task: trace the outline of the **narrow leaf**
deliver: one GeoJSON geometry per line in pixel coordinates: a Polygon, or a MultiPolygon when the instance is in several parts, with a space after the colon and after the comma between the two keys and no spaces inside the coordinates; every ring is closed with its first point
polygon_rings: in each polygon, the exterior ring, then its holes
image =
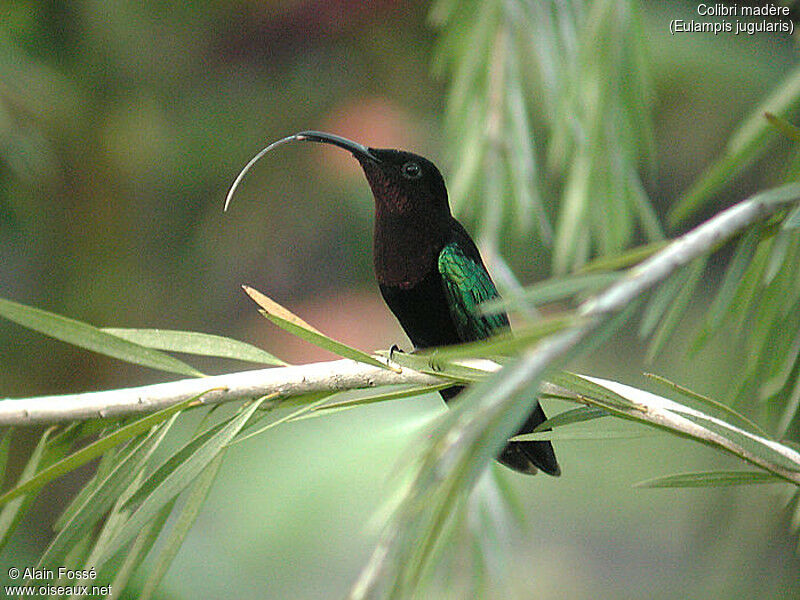
{"type": "Polygon", "coordinates": [[[556,430],[554,431],[544,431],[522,434],[512,437],[509,441],[519,442],[530,441],[587,441],[600,440],[623,439],[639,439],[652,436],[650,434],[627,431],[584,430],[580,431],[565,430],[556,430]]]}
{"type": "Polygon", "coordinates": [[[789,213],[782,223],[782,228],[786,230],[794,230],[800,228],[800,206],[797,206],[789,212],[789,213]]]}
{"type": "Polygon", "coordinates": [[[603,417],[610,416],[608,412],[599,407],[581,406],[576,408],[567,410],[547,419],[535,428],[533,432],[539,432],[575,423],[598,419],[603,417]]]}
{"type": "Polygon", "coordinates": [[[753,434],[707,415],[693,411],[674,408],[673,412],[731,441],[766,462],[789,471],[800,473],[800,458],[793,460],[779,450],[780,444],[753,434]]]}
{"type": "Polygon", "coordinates": [[[626,268],[639,263],[653,255],[667,246],[671,242],[668,240],[662,240],[638,246],[621,253],[609,256],[603,256],[586,263],[580,268],[579,272],[584,274],[602,271],[616,270],[626,268]]]}
{"type": "Polygon", "coordinates": [[[677,329],[693,298],[697,287],[705,270],[707,259],[705,257],[696,260],[688,266],[687,278],[672,302],[653,336],[647,355],[647,359],[652,359],[660,350],[677,329]]]}
{"type": "Polygon", "coordinates": [[[694,400],[711,407],[731,417],[741,425],[759,435],[765,437],[769,437],[767,433],[754,422],[730,407],[726,405],[658,375],[650,373],[644,373],[645,376],[669,390],[676,392],[689,399],[694,400]]]}
{"type": "MultiPolygon", "coordinates": [[[[568,299],[577,294],[600,290],[621,278],[621,273],[611,272],[609,273],[587,273],[550,279],[525,288],[523,292],[517,295],[513,302],[523,300],[535,306],[568,299]]],[[[480,311],[484,314],[492,314],[509,308],[509,301],[502,299],[494,299],[480,304],[480,311]]]]}
{"type": "Polygon", "coordinates": [[[765,112],[764,116],[770,125],[771,125],[779,132],[789,139],[795,142],[800,142],[800,128],[783,118],[769,112],[765,112]]]}
{"type": "Polygon", "coordinates": [[[763,272],[762,281],[762,285],[768,285],[772,283],[781,272],[783,270],[796,271],[794,260],[800,238],[795,231],[785,227],[789,222],[794,229],[800,227],[800,211],[798,211],[799,206],[783,221],[781,231],[774,236],[766,267],[763,272]],[[797,220],[796,225],[790,223],[791,218],[797,220]]]}
{"type": "Polygon", "coordinates": [[[91,534],[98,522],[99,523],[125,490],[140,472],[145,462],[162,441],[178,416],[177,412],[160,427],[154,428],[135,446],[118,461],[114,468],[71,515],[62,528],[46,549],[39,562],[40,566],[56,566],[62,563],[70,548],[81,539],[91,534]]]}
{"type": "Polygon", "coordinates": [[[161,350],[207,356],[227,358],[256,363],[286,366],[285,362],[271,354],[253,345],[233,339],[217,335],[195,332],[155,329],[103,328],[102,331],[146,347],[161,350]]]}
{"type": "Polygon", "coordinates": [[[247,434],[233,440],[229,445],[233,445],[244,441],[260,434],[276,426],[289,421],[294,420],[307,413],[327,401],[330,395],[326,393],[322,393],[320,397],[318,393],[312,393],[307,396],[316,399],[292,412],[278,419],[260,427],[254,427],[252,431],[248,431],[247,434]]]}
{"type": "Polygon", "coordinates": [[[242,286],[246,293],[263,309],[262,314],[268,319],[281,328],[319,347],[345,358],[359,362],[392,370],[389,366],[370,355],[362,351],[337,341],[327,336],[260,292],[248,286],[242,286]]]}
{"type": "MultiPolygon", "coordinates": [[[[366,394],[362,394],[355,398],[327,404],[313,408],[310,414],[294,417],[290,420],[296,420],[324,415],[330,412],[335,412],[369,404],[417,396],[424,394],[433,392],[450,387],[453,383],[443,383],[438,385],[405,387],[400,389],[382,392],[370,390],[366,394]]],[[[330,401],[330,397],[326,400],[330,401]]]]}
{"type": "Polygon", "coordinates": [[[142,418],[88,445],[36,474],[35,476],[0,496],[0,505],[30,491],[36,489],[98,457],[111,448],[145,431],[176,413],[196,403],[199,398],[207,392],[180,403],[142,418]]]}
{"type": "MultiPolygon", "coordinates": [[[[73,498],[55,522],[52,528],[57,532],[61,530],[64,526],[84,504],[86,500],[109,474],[119,462],[126,445],[121,443],[120,446],[110,449],[103,454],[98,464],[93,476],[73,498]]],[[[130,447],[126,450],[130,451],[130,447]]]]}
{"type": "Polygon", "coordinates": [[[639,334],[641,338],[649,337],[658,324],[673,304],[676,298],[687,283],[691,275],[690,268],[691,267],[687,266],[680,269],[658,287],[655,290],[648,301],[642,317],[639,330],[639,334]]]}
{"type": "Polygon", "coordinates": [[[771,473],[764,471],[714,471],[710,472],[695,472],[678,474],[650,479],[633,485],[638,488],[679,488],[702,487],[716,487],[771,483],[786,483],[784,480],[771,473]]]}
{"type": "Polygon", "coordinates": [[[531,346],[544,338],[564,329],[577,326],[582,322],[581,318],[571,313],[563,313],[542,319],[532,324],[516,329],[512,335],[509,331],[482,340],[438,348],[432,351],[423,350],[417,353],[421,356],[434,356],[439,360],[450,360],[458,358],[486,357],[498,355],[514,355],[531,346]]]}
{"type": "Polygon", "coordinates": [[[0,298],[0,315],[22,326],[79,347],[128,362],[168,372],[195,377],[204,375],[189,365],[175,358],[163,353],[117,337],[86,323],[53,313],[0,298]]]}
{"type": "Polygon", "coordinates": [[[183,507],[156,559],[154,564],[149,571],[149,575],[140,596],[141,600],[148,600],[152,597],[163,577],[168,570],[196,519],[197,516],[211,489],[223,460],[225,449],[223,449],[201,473],[194,483],[183,507]]]}
{"type": "Polygon", "coordinates": [[[116,570],[111,586],[111,593],[107,600],[114,600],[121,597],[131,576],[144,560],[164,527],[173,509],[173,503],[168,503],[162,510],[137,536],[121,564],[116,570]]]}
{"type": "Polygon", "coordinates": [[[767,137],[771,131],[769,122],[764,117],[765,113],[780,116],[787,114],[800,100],[800,66],[788,74],[783,83],[761,104],[752,113],[731,136],[724,152],[704,173],[692,186],[682,199],[672,207],[668,216],[669,222],[673,227],[684,221],[712,198],[720,190],[730,183],[741,170],[766,150],[767,137]]]}
{"type": "Polygon", "coordinates": [[[133,511],[143,500],[149,496],[179,467],[195,454],[204,445],[224,428],[228,422],[224,421],[214,425],[192,438],[182,447],[171,455],[150,474],[125,501],[123,507],[133,511]]]}
{"type": "MultiPolygon", "coordinates": [[[[0,549],[4,548],[22,516],[24,509],[33,498],[29,496],[25,498],[18,497],[4,506],[0,512],[0,549]]],[[[35,473],[44,457],[48,444],[48,439],[54,428],[51,427],[44,431],[20,475],[16,489],[24,485],[33,478],[35,473]]]]}
{"type": "Polygon", "coordinates": [[[101,565],[100,576],[107,580],[115,576],[115,572],[122,567],[119,562],[136,561],[136,557],[130,554],[135,553],[143,559],[161,532],[174,507],[176,499],[168,502],[150,522],[139,532],[134,541],[125,552],[119,551],[114,554],[112,560],[108,560],[103,564],[109,542],[126,522],[130,515],[130,511],[124,508],[125,501],[134,493],[144,476],[144,471],[140,470],[128,487],[124,490],[111,509],[100,532],[95,538],[95,544],[85,563],[87,565],[101,565]]]}
{"type": "Polygon", "coordinates": [[[708,311],[707,319],[708,327],[714,329],[719,325],[728,309],[731,305],[741,282],[748,268],[751,264],[760,240],[760,235],[756,228],[746,233],[738,245],[727,269],[722,283],[708,311]]]}
{"type": "Polygon", "coordinates": [[[232,418],[213,436],[184,461],[175,467],[142,502],[108,544],[105,554],[101,562],[112,556],[127,543],[169,502],[191,483],[215,458],[243,427],[259,407],[270,396],[265,396],[242,408],[238,414],[232,418]]]}
{"type": "Polygon", "coordinates": [[[0,475],[0,487],[4,482],[4,480],[7,473],[7,467],[10,443],[14,430],[13,426],[5,429],[2,434],[2,439],[0,442],[0,475]]]}
{"type": "Polygon", "coordinates": [[[563,371],[548,378],[550,382],[571,391],[581,397],[589,398],[598,403],[611,409],[621,410],[626,412],[632,409],[638,409],[639,405],[619,394],[586,378],[571,372],[563,371]]]}

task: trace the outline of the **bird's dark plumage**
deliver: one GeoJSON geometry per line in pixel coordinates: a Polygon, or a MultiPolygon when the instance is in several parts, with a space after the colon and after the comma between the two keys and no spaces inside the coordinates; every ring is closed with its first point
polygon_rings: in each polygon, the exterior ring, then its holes
{"type": "MultiPolygon", "coordinates": [[[[382,296],[416,348],[449,345],[483,339],[508,327],[508,319],[505,313],[483,315],[476,309],[481,302],[499,296],[474,243],[464,228],[451,214],[444,180],[435,165],[421,156],[398,150],[369,148],[332,134],[308,131],[286,138],[327,143],[349,150],[361,165],[372,190],[375,201],[374,268],[382,296]]],[[[520,472],[533,474],[539,469],[551,475],[560,475],[560,470],[550,441],[509,442],[497,458],[502,463],[520,472]]],[[[528,433],[547,418],[538,403],[517,433],[528,433]]],[[[462,390],[462,386],[454,386],[441,391],[443,398],[448,402],[462,390]]]]}

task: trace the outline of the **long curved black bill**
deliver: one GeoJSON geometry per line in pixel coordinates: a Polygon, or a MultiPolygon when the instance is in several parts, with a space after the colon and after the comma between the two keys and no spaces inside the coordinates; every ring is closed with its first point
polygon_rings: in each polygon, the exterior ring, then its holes
{"type": "Polygon", "coordinates": [[[309,130],[300,132],[291,137],[295,139],[305,141],[309,141],[334,145],[349,151],[357,158],[367,158],[373,160],[378,160],[368,147],[343,137],[333,134],[322,132],[309,130]]]}
{"type": "Polygon", "coordinates": [[[319,131],[307,130],[292,135],[274,142],[261,150],[247,163],[237,176],[227,194],[224,207],[226,212],[234,193],[244,176],[257,161],[270,151],[279,146],[292,141],[307,141],[330,144],[348,150],[357,158],[367,158],[373,160],[378,160],[366,146],[337,135],[319,131]]]}

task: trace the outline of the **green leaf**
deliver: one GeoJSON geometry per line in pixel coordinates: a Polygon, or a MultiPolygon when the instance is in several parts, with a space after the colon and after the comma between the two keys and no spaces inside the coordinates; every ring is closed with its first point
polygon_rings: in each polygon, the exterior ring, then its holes
{"type": "Polygon", "coordinates": [[[143,600],[149,600],[155,592],[161,580],[168,570],[196,519],[199,512],[208,495],[215,480],[225,454],[224,447],[201,473],[194,483],[179,515],[151,568],[143,589],[139,597],[143,600]]]}
{"type": "Polygon", "coordinates": [[[506,150],[516,206],[522,231],[525,231],[529,222],[531,209],[535,210],[537,214],[541,238],[548,244],[553,235],[552,227],[544,210],[537,184],[538,170],[534,150],[535,138],[528,119],[528,108],[525,96],[523,76],[515,50],[515,46],[512,42],[508,47],[508,57],[506,62],[508,73],[506,106],[509,136],[509,146],[506,150]]]}
{"type": "Polygon", "coordinates": [[[680,394],[686,398],[696,401],[704,405],[711,407],[733,419],[739,423],[739,425],[763,437],[769,437],[767,433],[754,422],[730,407],[709,397],[705,396],[658,375],[650,373],[644,373],[645,376],[667,389],[680,394]]]}
{"type": "MultiPolygon", "coordinates": [[[[535,306],[567,299],[577,294],[600,290],[620,279],[621,273],[612,272],[610,273],[590,273],[574,275],[550,279],[525,288],[523,292],[515,297],[515,303],[521,299],[535,306]]],[[[509,308],[510,301],[499,298],[483,302],[480,306],[480,311],[484,314],[490,314],[509,308]]]]}
{"type": "Polygon", "coordinates": [[[327,401],[330,395],[326,393],[312,393],[307,395],[314,400],[294,411],[278,419],[260,427],[254,427],[252,431],[248,430],[246,434],[233,440],[229,445],[233,445],[258,435],[276,426],[291,420],[293,420],[306,413],[323,403],[327,401]]]}
{"type": "Polygon", "coordinates": [[[204,375],[189,365],[175,358],[163,353],[117,337],[86,323],[46,311],[0,298],[0,315],[22,326],[79,347],[128,362],[168,372],[195,377],[204,375]]]}
{"type": "MultiPolygon", "coordinates": [[[[106,548],[101,563],[112,556],[127,543],[169,502],[191,483],[215,458],[243,427],[259,407],[270,396],[265,396],[245,406],[209,439],[195,449],[193,453],[180,463],[175,465],[169,473],[161,473],[159,483],[142,499],[139,505],[109,543],[106,548]]],[[[140,495],[138,491],[126,504],[130,507],[134,498],[139,499],[140,495]]]]}
{"type": "Polygon", "coordinates": [[[656,288],[649,300],[642,316],[639,332],[640,337],[645,338],[650,336],[658,324],[673,304],[675,299],[687,283],[691,275],[689,265],[678,270],[669,278],[656,288]]]}
{"type": "Polygon", "coordinates": [[[702,278],[708,257],[703,257],[696,260],[688,266],[687,278],[673,299],[653,336],[647,355],[649,361],[657,354],[679,326],[695,293],[696,289],[702,278]]]}
{"type": "Polygon", "coordinates": [[[39,566],[57,566],[62,563],[70,548],[81,539],[89,535],[139,473],[147,460],[162,441],[179,415],[175,413],[159,427],[155,427],[117,461],[112,471],[91,492],[77,509],[73,512],[59,532],[46,549],[39,562],[39,566]]]}
{"type": "Polygon", "coordinates": [[[588,262],[581,267],[578,272],[584,274],[592,273],[600,271],[619,270],[639,263],[648,258],[669,245],[669,240],[658,241],[638,246],[620,253],[612,255],[600,257],[588,262]]]}
{"type": "Polygon", "coordinates": [[[134,541],[125,552],[119,551],[113,555],[113,560],[107,560],[104,565],[101,561],[105,555],[108,544],[115,534],[124,524],[130,515],[130,511],[124,508],[125,501],[134,493],[144,476],[144,470],[140,470],[128,487],[124,490],[111,509],[98,535],[95,536],[95,543],[84,564],[88,566],[102,565],[99,571],[100,575],[104,580],[108,580],[115,576],[117,569],[122,568],[119,562],[135,561],[136,557],[131,554],[136,553],[143,559],[162,530],[174,507],[175,499],[165,505],[146,527],[139,532],[134,541]]]}
{"type": "Polygon", "coordinates": [[[374,357],[362,351],[337,341],[325,335],[282,306],[256,290],[248,286],[242,286],[246,293],[263,309],[262,314],[269,320],[283,329],[319,347],[345,358],[370,365],[392,370],[393,369],[374,357]]]}
{"type": "Polygon", "coordinates": [[[783,454],[774,447],[777,443],[740,429],[709,416],[675,408],[673,412],[723,437],[738,445],[746,451],[769,463],[790,471],[800,473],[800,459],[796,462],[783,454]]]}
{"type": "Polygon", "coordinates": [[[86,446],[36,474],[36,475],[0,496],[1,505],[23,494],[39,488],[53,480],[81,466],[103,454],[109,449],[142,433],[176,413],[192,405],[207,391],[202,394],[142,418],[86,446]]]}
{"type": "Polygon", "coordinates": [[[64,445],[69,446],[85,438],[96,436],[100,437],[110,431],[117,427],[117,423],[108,421],[103,419],[90,419],[83,421],[74,421],[65,425],[63,429],[52,437],[51,442],[52,445],[64,445]]]}
{"type": "Polygon", "coordinates": [[[593,403],[598,404],[602,408],[621,410],[626,412],[632,409],[638,409],[639,406],[627,398],[605,387],[577,374],[565,371],[552,375],[547,380],[554,384],[567,389],[583,398],[591,399],[593,403]]]}
{"type": "Polygon", "coordinates": [[[724,152],[704,173],[692,186],[680,201],[671,208],[668,219],[671,226],[676,226],[698,211],[703,206],[719,191],[735,179],[735,175],[765,151],[767,138],[771,131],[769,121],[763,117],[765,113],[781,116],[786,115],[800,100],[800,66],[788,74],[782,85],[775,90],[740,126],[731,136],[724,152]]]}
{"type": "MultiPolygon", "coordinates": [[[[91,543],[90,536],[86,536],[77,542],[70,550],[59,567],[63,566],[68,569],[77,569],[85,562],[85,558],[89,550],[91,543]]],[[[65,575],[57,580],[48,580],[48,582],[56,585],[60,585],[64,586],[69,585],[70,582],[65,575]]],[[[28,579],[24,583],[25,587],[34,587],[30,584],[35,580],[28,579]]],[[[47,600],[57,600],[58,596],[50,595],[47,600]]],[[[42,583],[46,582],[43,580],[38,580],[42,583]]]]}
{"type": "Polygon", "coordinates": [[[789,212],[789,213],[782,223],[782,228],[786,230],[793,230],[800,229],[800,206],[797,206],[789,212]]]}
{"type": "Polygon", "coordinates": [[[382,392],[375,390],[368,390],[354,398],[337,402],[330,402],[330,396],[326,399],[331,403],[315,407],[311,410],[310,414],[294,417],[290,420],[296,420],[324,415],[330,412],[335,412],[369,404],[417,396],[428,393],[435,392],[449,387],[453,384],[449,382],[437,385],[427,386],[415,386],[409,387],[405,386],[401,389],[395,389],[388,391],[382,392]]]}
{"type": "MultiPolygon", "coordinates": [[[[782,270],[789,270],[794,273],[797,269],[796,263],[793,262],[800,238],[797,232],[782,226],[781,230],[772,239],[768,261],[763,273],[762,281],[762,285],[769,285],[775,280],[782,270]]],[[[785,225],[789,219],[794,218],[791,213],[781,225],[785,225]]],[[[800,212],[798,212],[798,227],[800,227],[800,212]]]]}
{"type": "Polygon", "coordinates": [[[4,483],[4,479],[7,473],[7,467],[10,443],[14,431],[14,427],[12,426],[5,429],[2,434],[2,439],[0,442],[0,475],[0,487],[4,483]]]}
{"type": "Polygon", "coordinates": [[[736,293],[752,260],[760,241],[760,232],[754,228],[745,234],[739,244],[731,260],[717,294],[708,310],[707,321],[709,328],[714,329],[720,324],[726,312],[732,304],[736,293]]]}
{"type": "Polygon", "coordinates": [[[547,419],[535,428],[533,432],[539,432],[575,423],[593,420],[604,417],[610,416],[608,412],[599,407],[587,406],[581,406],[576,408],[564,411],[547,419]]]}
{"type": "MultiPolygon", "coordinates": [[[[671,432],[672,434],[694,440],[732,454],[767,470],[774,469],[777,477],[796,484],[797,479],[794,473],[800,472],[800,458],[786,446],[754,434],[676,402],[663,399],[664,403],[663,408],[706,429],[727,441],[732,447],[728,447],[719,441],[710,440],[675,426],[667,420],[646,418],[650,393],[623,385],[628,390],[624,393],[631,397],[629,408],[619,405],[613,405],[605,399],[600,401],[587,386],[577,401],[605,406],[623,418],[643,423],[651,427],[671,432]],[[642,404],[637,404],[635,399],[642,395],[642,404]],[[782,470],[790,471],[787,475],[782,474],[782,470]]],[[[599,383],[594,385],[600,389],[604,389],[599,383]]]]}
{"type": "Polygon", "coordinates": [[[800,128],[783,118],[766,111],[764,115],[769,124],[791,141],[800,142],[800,128]]]}
{"type": "Polygon", "coordinates": [[[111,585],[111,593],[107,600],[112,600],[121,597],[131,576],[144,560],[164,527],[173,509],[173,503],[168,503],[159,513],[137,536],[119,567],[115,569],[114,576],[111,585]]]}
{"type": "Polygon", "coordinates": [[[564,329],[577,326],[583,321],[574,313],[563,313],[554,315],[516,329],[513,334],[507,331],[478,341],[442,347],[432,350],[422,350],[416,353],[421,356],[432,356],[441,361],[445,361],[462,358],[487,357],[498,355],[514,355],[531,346],[543,339],[564,329]]]}
{"type": "Polygon", "coordinates": [[[457,403],[438,420],[438,425],[426,440],[423,453],[410,483],[403,488],[402,495],[386,525],[377,551],[355,585],[351,597],[363,598],[372,597],[379,588],[391,591],[392,597],[409,597],[424,575],[428,564],[441,542],[447,523],[463,507],[467,494],[501,447],[506,443],[507,437],[529,408],[530,388],[538,383],[530,364],[519,360],[500,373],[493,374],[483,382],[465,391],[457,403]]]}
{"type": "Polygon", "coordinates": [[[645,190],[641,180],[635,170],[631,169],[628,174],[631,189],[629,193],[634,208],[638,211],[639,217],[648,239],[653,240],[664,240],[665,234],[661,222],[645,190]]]}
{"type": "Polygon", "coordinates": [[[465,33],[470,36],[469,44],[463,46],[464,51],[457,61],[453,62],[455,72],[452,77],[452,84],[448,94],[445,112],[446,124],[452,123],[456,115],[460,113],[473,95],[476,84],[486,73],[486,63],[497,29],[498,21],[497,6],[493,3],[487,2],[481,4],[473,25],[465,33]]]}
{"type": "Polygon", "coordinates": [[[472,118],[465,125],[458,154],[459,158],[455,161],[456,167],[448,187],[449,189],[450,201],[454,211],[463,216],[470,207],[467,203],[472,199],[470,193],[479,181],[486,154],[486,146],[482,118],[472,118]]]}
{"type": "Polygon", "coordinates": [[[160,350],[216,357],[228,358],[255,363],[283,366],[288,365],[284,361],[265,351],[250,344],[226,337],[210,334],[195,332],[155,329],[103,328],[102,331],[146,347],[160,350]]]}
{"type": "MultiPolygon", "coordinates": [[[[4,548],[24,512],[24,508],[29,504],[32,499],[30,495],[24,498],[19,497],[5,505],[0,512],[0,549],[4,548]]],[[[17,489],[32,479],[44,456],[48,445],[48,438],[55,428],[51,427],[44,431],[26,464],[18,480],[17,489]]]]}
{"type": "Polygon", "coordinates": [[[678,474],[650,479],[633,485],[638,488],[680,488],[703,487],[719,487],[741,485],[772,483],[786,483],[784,480],[771,473],[764,471],[712,471],[710,472],[695,472],[678,474]]]}
{"type": "Polygon", "coordinates": [[[517,435],[509,439],[509,441],[521,442],[526,441],[588,441],[601,440],[624,439],[640,439],[644,437],[648,437],[652,435],[648,433],[625,431],[583,430],[578,431],[568,430],[566,431],[560,430],[554,431],[543,431],[517,435]]]}
{"type": "Polygon", "coordinates": [[[214,425],[194,436],[182,447],[167,458],[149,475],[125,501],[123,508],[132,510],[155,491],[173,472],[189,459],[203,446],[226,426],[227,420],[214,425]]]}
{"type": "Polygon", "coordinates": [[[103,454],[92,477],[73,498],[54,523],[53,528],[56,532],[60,531],[73,516],[83,505],[87,499],[114,468],[115,464],[119,462],[120,458],[126,447],[126,442],[119,446],[110,449],[103,454]]]}

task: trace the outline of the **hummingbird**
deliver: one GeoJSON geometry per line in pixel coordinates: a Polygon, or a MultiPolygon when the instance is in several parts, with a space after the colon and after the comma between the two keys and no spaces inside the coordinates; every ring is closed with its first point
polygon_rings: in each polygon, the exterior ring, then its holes
{"type": "MultiPolygon", "coordinates": [[[[477,309],[482,302],[500,297],[471,236],[451,214],[445,182],[438,168],[424,157],[403,150],[371,148],[337,135],[316,131],[303,131],[272,143],[254,156],[235,180],[226,199],[226,210],[235,189],[249,168],[265,154],[277,146],[291,141],[306,141],[333,145],[350,152],[360,164],[374,197],[375,215],[373,245],[374,271],[382,297],[417,350],[480,340],[510,328],[506,312],[483,314],[477,309]]],[[[550,441],[512,441],[505,446],[497,457],[499,462],[523,474],[534,474],[539,470],[553,476],[560,476],[560,468],[550,441]]],[[[516,434],[530,433],[547,418],[538,402],[516,434]]],[[[446,403],[463,391],[463,386],[455,385],[439,391],[446,403]]]]}

